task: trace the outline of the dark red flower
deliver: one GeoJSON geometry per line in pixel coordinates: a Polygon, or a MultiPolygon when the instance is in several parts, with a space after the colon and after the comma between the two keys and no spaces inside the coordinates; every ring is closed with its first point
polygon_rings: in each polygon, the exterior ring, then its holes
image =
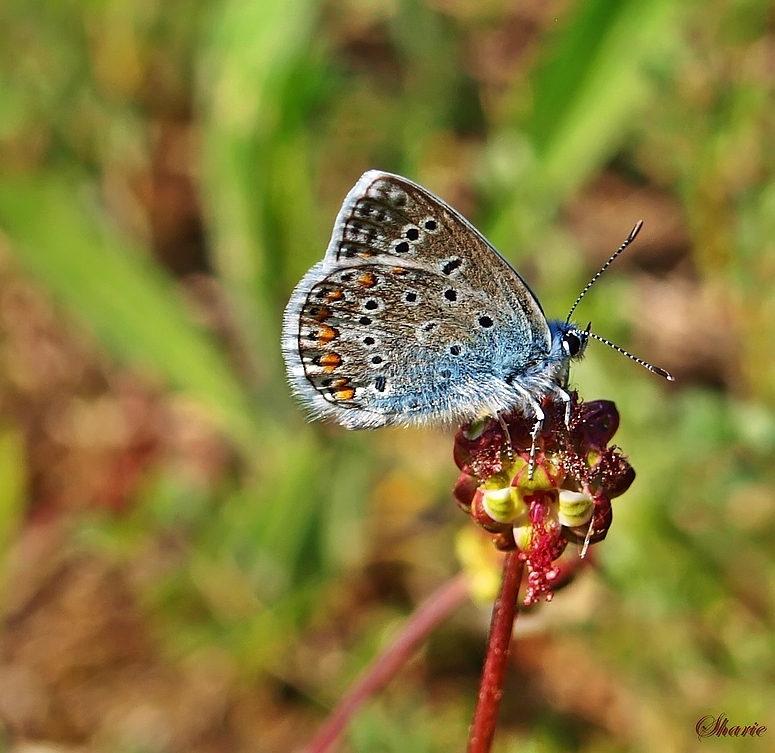
{"type": "Polygon", "coordinates": [[[454,459],[461,471],[454,492],[455,500],[478,524],[492,535],[493,542],[500,550],[517,549],[527,566],[526,604],[552,599],[552,584],[559,572],[554,563],[569,542],[582,546],[582,556],[588,546],[604,539],[612,520],[611,500],[627,490],[636,474],[618,448],[608,445],[618,428],[620,415],[611,401],[580,402],[573,393],[569,426],[565,425],[564,406],[547,401],[544,407],[547,417],[536,443],[535,467],[531,479],[529,471],[532,421],[520,413],[503,419],[510,437],[507,441],[502,424],[494,419],[484,419],[461,428],[455,439],[454,459]]]}

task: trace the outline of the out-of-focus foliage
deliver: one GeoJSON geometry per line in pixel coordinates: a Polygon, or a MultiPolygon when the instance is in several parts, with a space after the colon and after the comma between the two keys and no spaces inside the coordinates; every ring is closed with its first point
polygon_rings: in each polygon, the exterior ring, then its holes
{"type": "MultiPolygon", "coordinates": [[[[445,198],[475,222],[527,277],[549,315],[562,317],[590,275],[642,217],[646,224],[637,242],[586,298],[577,315],[603,335],[672,371],[679,381],[670,386],[596,343],[572,376],[583,397],[615,399],[623,421],[617,438],[639,476],[615,507],[614,524],[594,567],[525,620],[504,702],[499,751],[678,751],[698,748],[694,724],[707,713],[772,727],[761,740],[722,740],[724,750],[766,750],[775,734],[775,461],[775,77],[771,4],[762,0],[590,0],[510,3],[503,0],[288,0],[94,0],[80,3],[6,0],[0,6],[0,529],[3,636],[0,658],[0,749],[24,751],[23,741],[81,751],[287,751],[305,742],[354,677],[416,603],[458,569],[451,542],[464,520],[452,503],[451,430],[356,432],[307,423],[287,392],[279,351],[281,311],[295,282],[322,255],[341,199],[363,170],[376,167],[406,174],[445,198]]],[[[364,751],[462,751],[475,691],[487,619],[471,607],[452,622],[359,718],[344,749],[364,751]]]]}

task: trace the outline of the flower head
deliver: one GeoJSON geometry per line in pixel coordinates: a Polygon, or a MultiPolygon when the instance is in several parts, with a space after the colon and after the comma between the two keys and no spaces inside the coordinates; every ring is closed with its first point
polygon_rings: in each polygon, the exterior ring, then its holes
{"type": "Polygon", "coordinates": [[[461,471],[453,493],[460,507],[491,535],[497,548],[518,550],[527,567],[527,586],[524,602],[529,605],[543,598],[552,599],[552,584],[560,573],[554,563],[569,542],[582,545],[582,557],[588,546],[604,539],[612,520],[611,500],[628,489],[636,474],[618,448],[608,445],[619,426],[619,414],[612,401],[580,402],[573,392],[569,426],[565,426],[564,407],[547,400],[545,405],[546,419],[536,442],[535,468],[531,478],[529,472],[532,420],[521,414],[503,417],[503,425],[491,417],[461,427],[455,439],[454,459],[461,471]]]}

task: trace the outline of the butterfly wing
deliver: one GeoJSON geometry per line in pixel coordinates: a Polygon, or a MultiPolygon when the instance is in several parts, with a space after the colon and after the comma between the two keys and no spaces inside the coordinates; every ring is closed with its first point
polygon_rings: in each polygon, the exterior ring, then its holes
{"type": "Polygon", "coordinates": [[[294,291],[285,313],[283,347],[291,384],[316,417],[332,417],[349,428],[367,428],[393,423],[464,420],[513,406],[518,399],[505,377],[520,372],[547,353],[551,334],[540,306],[525,282],[468,222],[441,200],[405,178],[371,170],[359,180],[342,205],[324,261],[312,268],[294,291]]]}

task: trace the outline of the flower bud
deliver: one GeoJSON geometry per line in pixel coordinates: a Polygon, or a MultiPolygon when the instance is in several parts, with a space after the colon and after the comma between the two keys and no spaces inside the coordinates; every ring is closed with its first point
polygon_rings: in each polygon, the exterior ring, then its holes
{"type": "Polygon", "coordinates": [[[526,491],[552,490],[559,488],[565,477],[565,470],[557,461],[555,457],[543,455],[537,460],[532,479],[529,472],[529,454],[527,458],[518,457],[512,467],[513,477],[512,484],[526,491]]]}
{"type": "Polygon", "coordinates": [[[521,515],[527,518],[527,508],[514,487],[506,487],[505,488],[487,489],[481,492],[481,502],[488,515],[494,520],[503,523],[512,523],[521,515]]]}
{"type": "Polygon", "coordinates": [[[453,495],[458,505],[464,512],[469,513],[478,485],[477,479],[464,473],[460,473],[453,490],[453,495]]]}
{"type": "Polygon", "coordinates": [[[588,522],[592,516],[594,504],[592,499],[588,494],[566,490],[562,490],[559,494],[559,506],[558,518],[561,525],[571,528],[581,526],[588,522]]]}
{"type": "Polygon", "coordinates": [[[597,447],[605,447],[613,437],[618,429],[620,420],[618,411],[613,401],[601,400],[577,404],[571,424],[571,437],[574,442],[597,447]]]}
{"type": "Polygon", "coordinates": [[[589,545],[602,541],[606,536],[612,522],[613,511],[610,501],[601,497],[595,500],[591,529],[589,521],[577,527],[568,527],[563,529],[565,538],[570,542],[583,546],[585,543],[589,545]]]}
{"type": "Polygon", "coordinates": [[[499,520],[493,516],[485,503],[485,494],[494,495],[504,492],[508,494],[508,489],[504,490],[493,490],[487,491],[480,487],[476,492],[471,507],[470,513],[473,520],[480,526],[490,533],[499,533],[505,530],[510,526],[508,521],[499,520]]]}

